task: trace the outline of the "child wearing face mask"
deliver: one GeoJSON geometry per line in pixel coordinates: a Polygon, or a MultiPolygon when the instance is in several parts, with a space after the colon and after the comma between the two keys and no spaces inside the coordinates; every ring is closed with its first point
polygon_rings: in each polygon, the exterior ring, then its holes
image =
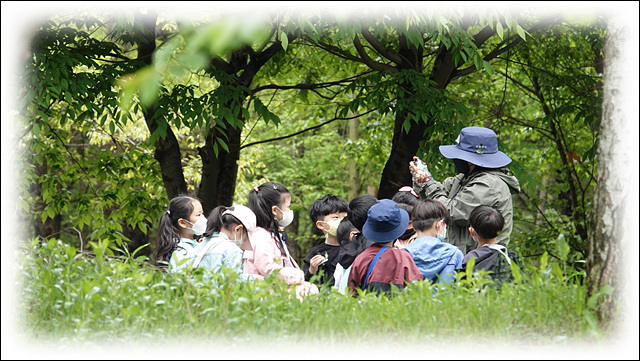
{"type": "Polygon", "coordinates": [[[323,232],[325,238],[324,242],[310,249],[304,261],[303,268],[305,275],[305,280],[310,281],[314,275],[319,276],[315,278],[316,284],[320,285],[324,284],[333,285],[337,259],[340,249],[340,245],[337,239],[337,229],[341,220],[347,216],[348,206],[347,202],[343,199],[332,194],[328,194],[323,197],[314,201],[311,205],[309,211],[309,215],[312,222],[317,228],[323,232]]]}
{"type": "Polygon", "coordinates": [[[340,246],[340,250],[337,259],[336,271],[334,273],[334,288],[338,288],[339,292],[345,294],[352,265],[357,256],[374,244],[374,241],[367,239],[362,233],[362,229],[368,218],[368,211],[379,199],[369,194],[362,194],[355,197],[349,202],[347,216],[338,226],[337,237],[340,246]]]}
{"type": "MultiPolygon", "coordinates": [[[[336,232],[336,238],[341,247],[347,246],[360,232],[351,222],[347,217],[341,220],[336,232]]],[[[346,269],[343,268],[337,257],[335,269],[333,277],[334,279],[334,283],[333,288],[337,289],[341,293],[345,295],[348,284],[347,282],[350,270],[350,266],[346,269]]]]}
{"type": "Polygon", "coordinates": [[[162,214],[159,225],[158,236],[154,244],[153,257],[157,265],[164,267],[169,266],[170,270],[175,270],[185,263],[181,260],[192,257],[191,256],[200,236],[205,233],[207,226],[207,220],[203,213],[203,208],[201,202],[195,197],[184,195],[180,195],[172,199],[169,203],[168,209],[162,214]]]}
{"type": "Polygon", "coordinates": [[[296,285],[296,293],[298,298],[305,295],[318,293],[318,287],[305,281],[304,274],[296,262],[290,255],[286,245],[282,238],[281,230],[293,221],[293,211],[290,210],[291,194],[283,185],[273,182],[266,182],[250,191],[248,196],[249,208],[255,213],[257,226],[250,239],[252,250],[244,250],[244,273],[256,275],[262,277],[266,277],[274,271],[278,271],[278,277],[285,280],[290,285],[296,285]]]}
{"type": "Polygon", "coordinates": [[[443,285],[452,282],[455,278],[455,270],[462,266],[463,254],[457,247],[449,243],[445,242],[447,226],[450,220],[449,213],[441,202],[428,199],[420,202],[414,207],[411,216],[412,223],[417,235],[417,239],[403,249],[410,253],[416,265],[426,280],[443,285]]]}
{"type": "MultiPolygon", "coordinates": [[[[404,209],[407,213],[411,214],[416,204],[420,202],[418,194],[409,186],[405,186],[400,188],[396,194],[391,199],[396,202],[400,208],[404,209]]],[[[403,236],[402,234],[394,243],[395,248],[402,249],[414,241],[417,237],[411,221],[411,219],[409,225],[403,236]]]]}
{"type": "MultiPolygon", "coordinates": [[[[410,219],[409,225],[403,234],[397,239],[395,241],[393,245],[394,247],[399,249],[403,249],[417,239],[417,235],[410,219]]],[[[414,206],[404,203],[397,203],[400,208],[405,210],[408,214],[412,213],[414,206]]]]}
{"type": "Polygon", "coordinates": [[[203,236],[203,241],[194,247],[192,255],[193,259],[192,263],[193,267],[202,267],[217,273],[221,273],[224,267],[236,273],[244,280],[251,280],[257,278],[253,275],[244,275],[242,262],[243,258],[243,250],[252,251],[250,239],[256,228],[256,216],[247,206],[237,205],[231,207],[219,206],[212,210],[207,220],[208,227],[203,236]]]}

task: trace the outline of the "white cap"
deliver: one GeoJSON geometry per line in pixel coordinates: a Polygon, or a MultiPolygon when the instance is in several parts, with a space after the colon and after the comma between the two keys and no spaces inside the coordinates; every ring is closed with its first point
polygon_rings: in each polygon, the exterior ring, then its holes
{"type": "MultiPolygon", "coordinates": [[[[253,211],[249,208],[243,205],[234,205],[223,212],[222,215],[229,214],[233,216],[239,220],[242,224],[246,230],[250,238],[252,234],[257,228],[256,222],[256,217],[253,211]]],[[[251,241],[248,239],[242,242],[241,248],[244,250],[252,250],[251,241]]]]}

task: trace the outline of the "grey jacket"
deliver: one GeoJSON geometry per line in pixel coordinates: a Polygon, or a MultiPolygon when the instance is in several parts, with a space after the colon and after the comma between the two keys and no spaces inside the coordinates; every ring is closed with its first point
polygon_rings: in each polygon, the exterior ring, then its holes
{"type": "Polygon", "coordinates": [[[498,236],[498,243],[507,246],[509,242],[513,224],[513,211],[511,194],[520,192],[520,186],[516,177],[509,175],[508,168],[476,171],[466,177],[462,173],[446,179],[441,183],[436,181],[421,188],[414,183],[413,188],[423,199],[432,199],[440,201],[448,209],[451,219],[451,223],[448,228],[446,241],[458,247],[465,255],[470,251],[477,248],[477,243],[471,236],[468,230],[468,219],[472,210],[479,205],[487,205],[495,208],[503,215],[505,222],[504,228],[498,236]]]}

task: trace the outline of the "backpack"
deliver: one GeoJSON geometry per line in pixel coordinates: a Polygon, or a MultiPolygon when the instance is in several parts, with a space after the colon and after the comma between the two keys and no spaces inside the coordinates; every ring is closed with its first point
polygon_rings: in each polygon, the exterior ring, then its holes
{"type": "Polygon", "coordinates": [[[511,282],[514,278],[511,269],[511,263],[515,262],[518,267],[522,269],[522,265],[519,256],[513,251],[499,244],[491,244],[485,246],[495,250],[482,257],[476,258],[473,271],[484,270],[490,272],[489,276],[495,283],[498,288],[505,282],[511,282]]]}

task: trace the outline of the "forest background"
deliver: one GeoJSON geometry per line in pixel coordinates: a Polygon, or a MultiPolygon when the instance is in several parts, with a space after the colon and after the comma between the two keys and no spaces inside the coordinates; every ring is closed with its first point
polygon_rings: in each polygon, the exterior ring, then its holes
{"type": "MultiPolygon", "coordinates": [[[[10,153],[5,152],[5,146],[8,146],[7,142],[4,141],[4,136],[7,134],[5,126],[6,124],[4,111],[5,101],[5,86],[3,81],[3,133],[3,171],[3,228],[3,239],[11,239],[11,237],[4,237],[5,233],[12,228],[7,226],[6,220],[9,219],[7,215],[5,218],[5,205],[9,203],[6,202],[7,199],[11,199],[11,196],[6,196],[9,194],[5,192],[5,185],[11,184],[4,181],[6,181],[5,177],[8,173],[5,172],[5,165],[7,164],[5,156],[10,153]]],[[[4,39],[7,35],[7,32],[3,31],[3,75],[5,68],[5,47],[4,49],[5,44],[4,39]]],[[[5,286],[5,275],[8,275],[5,271],[5,266],[7,263],[3,261],[3,291],[5,286]]],[[[584,249],[580,249],[579,243],[574,247],[573,251],[579,253],[580,251],[584,252],[584,249]]],[[[349,194],[347,190],[342,190],[340,195],[343,195],[344,198],[349,198],[347,195],[349,194]]],[[[298,217],[306,217],[305,211],[302,211],[297,214],[298,217]]],[[[293,187],[285,182],[282,182],[286,185],[290,187],[293,192],[296,192],[296,187],[293,187]]],[[[321,196],[318,194],[316,195],[312,194],[308,196],[311,201],[315,197],[321,196]]],[[[237,190],[236,194],[237,193],[242,194],[246,194],[246,190],[237,190]]],[[[443,139],[443,144],[451,143],[451,139],[447,138],[448,142],[443,139]]],[[[3,315],[4,317],[5,311],[5,302],[3,297],[3,315]]],[[[437,163],[437,156],[433,156],[431,160],[437,163]]],[[[446,164],[442,164],[440,169],[446,169],[446,164]]],[[[5,340],[4,334],[5,330],[3,324],[3,344],[5,340]]],[[[511,148],[515,148],[513,145],[509,144],[507,145],[511,148]]],[[[3,257],[7,256],[7,252],[3,252],[3,257]]],[[[526,174],[522,173],[518,175],[526,176],[526,174]]],[[[7,246],[3,241],[3,247],[7,246]]],[[[526,184],[526,179],[521,179],[521,181],[525,181],[526,184]]],[[[3,21],[5,15],[3,10],[3,21]]],[[[634,254],[637,254],[637,252],[630,252],[634,254]]],[[[379,164],[377,165],[381,167],[383,165],[379,164]]],[[[241,202],[244,200],[240,199],[238,200],[241,202]]],[[[301,206],[298,210],[303,209],[301,206]]],[[[12,134],[10,130],[8,134],[12,134]]],[[[382,159],[382,163],[384,163],[384,159],[382,159]]],[[[10,214],[14,214],[12,210],[10,214]]],[[[7,318],[3,317],[3,320],[3,321],[7,318]]],[[[372,186],[377,186],[377,183],[372,186]]],[[[371,154],[376,152],[374,150],[371,154]]],[[[583,156],[582,155],[574,155],[577,156],[583,156]]],[[[9,224],[16,224],[13,222],[9,224]]],[[[4,20],[2,25],[4,26],[4,20]]],[[[377,173],[380,173],[378,169],[377,173]]],[[[339,191],[335,193],[340,193],[339,191]]],[[[375,173],[375,171],[371,173],[375,173]]],[[[637,172],[637,165],[636,170],[637,172]]]]}

